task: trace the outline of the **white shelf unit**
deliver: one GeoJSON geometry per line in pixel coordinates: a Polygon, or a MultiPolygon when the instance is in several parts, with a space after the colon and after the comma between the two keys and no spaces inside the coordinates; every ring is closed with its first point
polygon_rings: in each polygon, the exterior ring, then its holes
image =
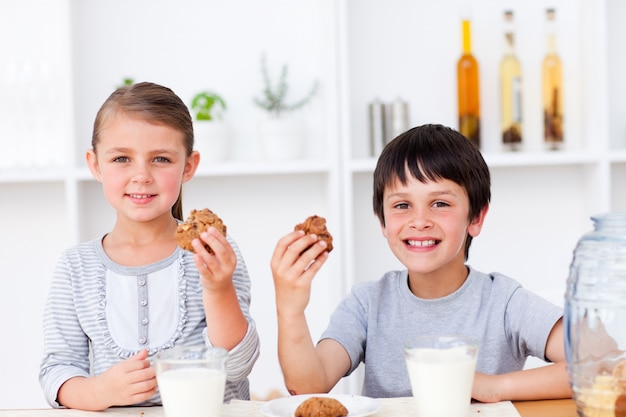
{"type": "MultiPolygon", "coordinates": [[[[22,166],[0,171],[0,227],[3,231],[0,265],[7,278],[0,296],[0,314],[21,319],[3,321],[0,331],[14,340],[0,362],[0,385],[7,395],[0,399],[0,408],[45,406],[36,378],[41,350],[41,312],[53,266],[60,252],[69,245],[100,236],[110,228],[115,217],[83,162],[90,140],[92,122],[99,105],[125,76],[170,85],[185,101],[200,89],[216,89],[229,101],[229,117],[234,126],[235,160],[201,166],[196,177],[184,187],[184,209],[209,206],[221,215],[243,251],[253,282],[253,311],[262,339],[262,355],[251,377],[251,392],[262,397],[272,389],[284,389],[276,355],[275,305],[269,262],[275,242],[308,214],[326,215],[337,246],[315,283],[308,312],[314,339],[325,327],[330,313],[354,283],[376,279],[389,269],[401,267],[389,251],[371,207],[371,177],[377,160],[368,152],[366,107],[376,96],[388,102],[400,96],[411,105],[411,125],[437,122],[455,127],[455,66],[460,50],[460,19],[466,0],[436,2],[405,0],[267,0],[148,2],[57,0],[51,3],[64,18],[49,24],[62,35],[56,47],[63,54],[71,51],[72,59],[60,61],[69,92],[62,108],[64,133],[49,139],[66,152],[66,158],[52,168],[22,166]],[[274,163],[258,159],[255,125],[261,115],[251,98],[260,91],[259,58],[264,50],[273,71],[288,62],[295,95],[307,89],[312,78],[320,79],[321,91],[305,112],[309,135],[306,159],[274,163]]],[[[493,174],[493,201],[483,232],[473,243],[469,262],[480,270],[505,272],[542,295],[560,304],[573,248],[580,235],[591,228],[589,215],[610,210],[626,210],[626,119],[621,114],[626,87],[623,77],[626,65],[619,42],[626,34],[621,22],[626,18],[626,6],[619,0],[540,0],[536,2],[474,0],[473,48],[481,66],[484,154],[493,174]],[[496,80],[501,38],[501,13],[504,7],[513,8],[521,24],[518,44],[525,80],[526,151],[503,153],[498,144],[496,80]],[[566,70],[566,149],[560,152],[541,151],[541,121],[537,107],[538,67],[543,51],[543,10],[550,5],[556,7],[559,21],[559,48],[566,70]]],[[[28,13],[17,16],[27,23],[31,14],[46,23],[46,15],[37,13],[48,0],[27,0],[28,13]]],[[[358,393],[359,373],[337,389],[358,393]]]]}
{"type": "Polygon", "coordinates": [[[542,1],[534,2],[510,1],[504,4],[490,0],[474,0],[469,11],[465,1],[425,2],[398,0],[383,3],[375,0],[345,0],[340,2],[339,11],[343,24],[339,31],[343,118],[342,122],[344,182],[343,206],[346,219],[344,235],[353,243],[348,247],[346,264],[348,284],[378,278],[376,274],[397,265],[387,249],[371,207],[371,176],[377,160],[369,154],[367,104],[377,98],[389,103],[398,97],[409,103],[411,126],[427,123],[439,123],[456,127],[456,62],[461,52],[460,20],[468,11],[472,21],[472,48],[480,66],[483,153],[493,175],[492,205],[482,234],[473,244],[469,262],[488,271],[498,268],[559,303],[571,252],[578,237],[591,228],[589,216],[603,211],[626,209],[619,185],[623,182],[626,137],[623,120],[609,127],[609,97],[614,101],[624,96],[624,83],[617,89],[607,90],[617,73],[608,79],[609,59],[619,60],[623,68],[623,59],[608,53],[607,39],[621,39],[612,32],[623,31],[615,17],[607,32],[607,16],[624,15],[624,7],[617,1],[542,1]],[[516,44],[523,71],[524,151],[506,153],[500,148],[498,101],[498,66],[503,44],[502,13],[506,7],[514,10],[516,21],[516,44]],[[541,60],[545,50],[544,13],[547,6],[557,9],[557,43],[564,67],[566,110],[564,151],[543,151],[540,95],[541,60]],[[507,248],[520,248],[512,253],[507,248]],[[370,259],[381,259],[373,264],[370,259]]]}

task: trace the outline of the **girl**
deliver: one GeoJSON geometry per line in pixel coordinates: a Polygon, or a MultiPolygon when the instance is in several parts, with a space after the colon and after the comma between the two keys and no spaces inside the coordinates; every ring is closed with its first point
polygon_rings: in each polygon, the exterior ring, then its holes
{"type": "Polygon", "coordinates": [[[46,398],[51,406],[100,411],[112,406],[160,404],[155,374],[149,359],[159,351],[178,345],[214,345],[229,350],[227,381],[224,400],[249,398],[248,376],[259,353],[259,341],[254,322],[249,314],[250,282],[244,261],[234,240],[223,236],[212,227],[200,237],[214,250],[210,255],[198,238],[193,243],[196,255],[179,248],[174,238],[177,225],[182,220],[181,185],[192,178],[201,157],[194,149],[192,120],[185,104],[171,89],[151,83],[139,83],[119,88],[104,102],[95,119],[91,149],[85,154],[91,174],[102,184],[105,197],[116,212],[116,222],[112,230],[103,237],[73,247],[62,255],[55,270],[44,314],[44,354],[39,377],[46,398]]]}

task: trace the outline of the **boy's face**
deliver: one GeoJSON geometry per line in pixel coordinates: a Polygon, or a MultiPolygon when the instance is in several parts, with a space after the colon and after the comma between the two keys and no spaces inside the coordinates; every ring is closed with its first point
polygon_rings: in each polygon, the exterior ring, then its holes
{"type": "Polygon", "coordinates": [[[464,267],[464,248],[467,235],[476,236],[480,233],[486,210],[474,221],[469,221],[469,199],[465,189],[451,180],[430,181],[423,183],[409,175],[407,184],[403,185],[398,181],[384,191],[383,208],[385,223],[382,230],[394,255],[406,266],[410,273],[428,274],[448,271],[452,273],[464,267]]]}

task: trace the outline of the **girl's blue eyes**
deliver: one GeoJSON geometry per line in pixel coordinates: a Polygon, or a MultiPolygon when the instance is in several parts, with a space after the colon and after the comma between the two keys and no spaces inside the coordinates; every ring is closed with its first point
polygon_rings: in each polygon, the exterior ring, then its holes
{"type": "MultiPolygon", "coordinates": [[[[113,162],[122,163],[127,163],[131,160],[127,157],[117,157],[113,159],[113,162]]],[[[166,163],[171,162],[169,158],[163,157],[155,157],[153,161],[159,163],[166,163]]]]}

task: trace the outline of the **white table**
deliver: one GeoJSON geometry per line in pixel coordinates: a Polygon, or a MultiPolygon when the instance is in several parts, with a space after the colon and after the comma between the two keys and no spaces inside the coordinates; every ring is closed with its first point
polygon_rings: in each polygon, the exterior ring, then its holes
{"type": "MultiPolygon", "coordinates": [[[[93,412],[77,410],[60,409],[0,410],[0,416],[5,417],[84,417],[92,416],[109,417],[113,416],[136,417],[164,417],[163,409],[159,407],[125,407],[123,408],[113,408],[100,412],[93,412]]],[[[381,399],[382,408],[371,417],[417,417],[413,409],[412,398],[404,397],[402,398],[381,399]]],[[[474,417],[521,417],[514,405],[509,401],[491,404],[473,403],[471,407],[469,416],[474,417]]],[[[225,404],[222,411],[221,417],[263,417],[263,414],[259,411],[264,402],[258,401],[246,401],[234,400],[229,404],[225,404]]]]}

